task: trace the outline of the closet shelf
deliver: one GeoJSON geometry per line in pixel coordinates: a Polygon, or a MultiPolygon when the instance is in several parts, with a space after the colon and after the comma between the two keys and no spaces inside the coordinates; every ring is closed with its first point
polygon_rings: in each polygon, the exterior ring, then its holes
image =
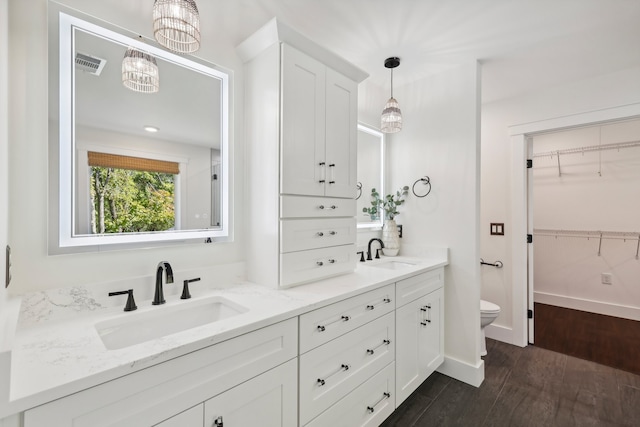
{"type": "Polygon", "coordinates": [[[625,240],[637,241],[635,259],[638,260],[640,253],[640,232],[589,230],[575,230],[553,229],[539,229],[535,228],[533,231],[534,236],[564,237],[594,239],[598,239],[598,250],[597,255],[600,256],[601,252],[602,240],[625,240]]]}
{"type": "Polygon", "coordinates": [[[617,150],[627,148],[631,148],[640,146],[640,141],[631,141],[627,142],[608,144],[597,145],[581,147],[542,152],[532,154],[534,158],[545,157],[550,157],[569,154],[582,154],[588,152],[611,150],[617,150]]]}

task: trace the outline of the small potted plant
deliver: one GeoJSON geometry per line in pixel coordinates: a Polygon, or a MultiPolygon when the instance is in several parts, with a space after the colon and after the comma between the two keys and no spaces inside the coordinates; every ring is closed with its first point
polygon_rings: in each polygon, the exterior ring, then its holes
{"type": "Polygon", "coordinates": [[[384,245],[383,254],[387,256],[395,256],[398,254],[400,245],[398,228],[394,218],[399,214],[398,207],[404,203],[404,199],[408,192],[409,186],[403,186],[393,194],[387,194],[382,201],[382,206],[385,213],[385,220],[382,231],[382,240],[384,245]]]}
{"type": "Polygon", "coordinates": [[[379,212],[383,202],[378,192],[375,188],[372,188],[371,193],[371,207],[364,207],[362,211],[366,214],[370,216],[371,221],[377,221],[379,217],[379,212]]]}

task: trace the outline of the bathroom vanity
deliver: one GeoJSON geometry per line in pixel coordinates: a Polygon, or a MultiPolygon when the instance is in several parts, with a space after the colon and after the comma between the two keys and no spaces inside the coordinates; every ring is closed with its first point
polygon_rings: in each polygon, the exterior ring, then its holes
{"type": "Polygon", "coordinates": [[[285,290],[275,290],[266,286],[247,283],[224,286],[203,281],[202,286],[195,289],[192,301],[168,296],[166,306],[151,306],[149,301],[138,301],[139,312],[123,312],[121,307],[99,308],[85,315],[70,314],[69,318],[38,322],[18,330],[13,355],[11,407],[24,413],[22,426],[93,426],[236,426],[259,425],[273,426],[378,425],[443,361],[443,302],[444,270],[447,260],[445,251],[441,257],[382,259],[362,264],[352,273],[285,290]],[[212,301],[229,307],[231,314],[200,326],[157,338],[140,337],[141,343],[125,335],[122,341],[105,341],[103,329],[146,319],[162,311],[169,314],[180,309],[185,317],[212,301]]]}

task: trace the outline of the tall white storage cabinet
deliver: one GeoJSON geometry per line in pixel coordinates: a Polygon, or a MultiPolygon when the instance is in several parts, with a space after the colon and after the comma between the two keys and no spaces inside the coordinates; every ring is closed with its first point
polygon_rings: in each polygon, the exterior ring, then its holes
{"type": "Polygon", "coordinates": [[[288,287],[348,272],[355,269],[356,216],[357,114],[357,85],[367,74],[274,19],[238,47],[238,52],[245,63],[245,128],[247,169],[248,279],[275,287],[288,287]]]}

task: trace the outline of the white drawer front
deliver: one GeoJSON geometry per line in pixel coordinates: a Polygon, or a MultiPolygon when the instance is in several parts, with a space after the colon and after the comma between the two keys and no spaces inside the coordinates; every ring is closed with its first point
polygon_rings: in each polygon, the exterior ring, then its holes
{"type": "Polygon", "coordinates": [[[356,199],[349,199],[318,197],[290,196],[283,195],[281,198],[281,218],[301,218],[324,217],[356,217],[356,199]]]}
{"type": "Polygon", "coordinates": [[[396,285],[396,307],[400,307],[441,287],[444,285],[444,268],[440,268],[435,270],[423,273],[397,282],[396,285]]]}
{"type": "Polygon", "coordinates": [[[281,244],[280,249],[282,253],[351,244],[355,244],[356,238],[357,227],[355,218],[330,218],[328,219],[297,219],[281,220],[281,244]]]}
{"type": "Polygon", "coordinates": [[[349,272],[354,270],[356,265],[356,249],[355,245],[341,246],[280,254],[280,286],[286,287],[309,282],[349,272]]]}
{"type": "Polygon", "coordinates": [[[394,310],[394,284],[387,286],[335,303],[300,316],[300,353],[304,353],[312,349],[394,310]]]}
{"type": "Polygon", "coordinates": [[[395,410],[395,363],[392,362],[375,375],[313,420],[305,427],[352,427],[356,426],[369,427],[377,427],[395,410]]]}
{"type": "Polygon", "coordinates": [[[300,356],[300,385],[299,389],[300,397],[300,420],[302,425],[306,424],[323,411],[341,399],[384,367],[394,360],[395,352],[395,320],[393,312],[388,314],[305,354],[300,356]]]}

